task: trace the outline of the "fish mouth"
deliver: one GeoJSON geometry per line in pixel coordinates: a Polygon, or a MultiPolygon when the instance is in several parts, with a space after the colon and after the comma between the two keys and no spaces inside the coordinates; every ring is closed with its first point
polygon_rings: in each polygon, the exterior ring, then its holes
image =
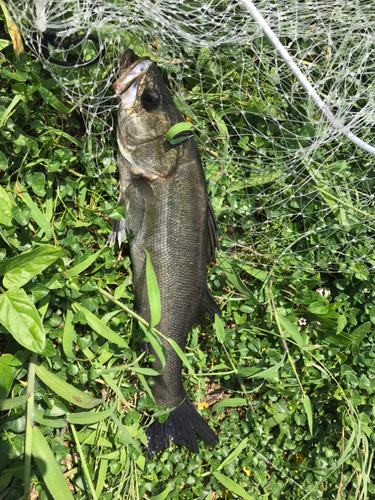
{"type": "Polygon", "coordinates": [[[133,50],[129,48],[123,54],[120,64],[120,69],[121,73],[119,79],[114,83],[113,87],[117,96],[121,99],[123,105],[128,107],[133,104],[135,99],[140,77],[146,72],[152,63],[152,62],[148,57],[138,58],[135,54],[133,50]]]}

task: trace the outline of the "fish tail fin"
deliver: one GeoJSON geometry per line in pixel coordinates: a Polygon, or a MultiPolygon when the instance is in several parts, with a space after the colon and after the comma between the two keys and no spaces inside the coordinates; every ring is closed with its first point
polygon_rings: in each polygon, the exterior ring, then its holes
{"type": "Polygon", "coordinates": [[[148,454],[148,458],[168,447],[170,439],[175,445],[189,445],[195,453],[199,453],[199,449],[194,430],[208,446],[214,446],[218,441],[217,436],[194,408],[190,401],[186,398],[178,407],[171,411],[167,419],[162,424],[157,420],[152,423],[146,430],[148,454]]]}

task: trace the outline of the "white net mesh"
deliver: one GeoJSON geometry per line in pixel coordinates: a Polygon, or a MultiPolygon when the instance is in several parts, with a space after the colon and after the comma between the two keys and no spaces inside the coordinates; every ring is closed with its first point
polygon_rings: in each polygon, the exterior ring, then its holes
{"type": "MultiPolygon", "coordinates": [[[[374,234],[375,221],[373,156],[357,147],[326,120],[240,2],[214,0],[185,2],[173,0],[148,1],[62,0],[9,1],[9,8],[25,38],[84,117],[89,138],[89,150],[94,156],[111,143],[115,155],[114,112],[117,104],[112,87],[118,71],[118,62],[125,48],[132,47],[138,56],[149,55],[168,77],[172,95],[183,113],[197,128],[196,136],[206,173],[211,198],[221,231],[221,247],[259,265],[307,269],[364,273],[375,269],[374,234]],[[49,46],[49,53],[56,59],[74,61],[91,60],[105,45],[106,51],[98,64],[84,68],[60,67],[42,58],[42,33],[47,29],[57,30],[57,41],[73,37],[71,48],[49,46]],[[98,35],[99,43],[77,36],[89,34],[98,35]]],[[[260,0],[257,7],[319,95],[348,130],[375,147],[374,126],[375,70],[374,53],[375,2],[366,0],[353,2],[310,0],[278,1],[260,0]]]]}

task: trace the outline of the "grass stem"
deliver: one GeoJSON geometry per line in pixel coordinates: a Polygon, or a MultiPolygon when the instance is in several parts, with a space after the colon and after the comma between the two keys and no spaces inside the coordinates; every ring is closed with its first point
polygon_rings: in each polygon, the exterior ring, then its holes
{"type": "Polygon", "coordinates": [[[34,426],[33,416],[34,410],[35,373],[36,365],[38,354],[32,353],[30,358],[30,362],[28,375],[27,390],[28,397],[27,406],[27,414],[26,427],[25,442],[24,465],[24,474],[23,478],[24,486],[24,494],[23,499],[28,500],[30,493],[31,462],[32,438],[32,430],[34,426]]]}
{"type": "Polygon", "coordinates": [[[84,454],[79,440],[78,434],[75,428],[74,424],[70,424],[72,432],[77,448],[81,461],[82,468],[86,479],[90,488],[93,500],[98,500],[98,499],[90,474],[84,454]]]}

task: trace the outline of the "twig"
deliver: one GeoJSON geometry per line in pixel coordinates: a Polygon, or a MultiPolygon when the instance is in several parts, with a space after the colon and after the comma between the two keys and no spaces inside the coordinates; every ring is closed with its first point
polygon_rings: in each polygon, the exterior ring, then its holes
{"type": "MultiPolygon", "coordinates": [[[[336,500],[340,500],[339,499],[341,492],[342,485],[343,479],[343,472],[344,462],[341,466],[341,470],[339,487],[338,490],[336,500]]],[[[345,433],[345,429],[343,425],[342,429],[341,448],[341,455],[343,454],[344,448],[345,433]]]]}

